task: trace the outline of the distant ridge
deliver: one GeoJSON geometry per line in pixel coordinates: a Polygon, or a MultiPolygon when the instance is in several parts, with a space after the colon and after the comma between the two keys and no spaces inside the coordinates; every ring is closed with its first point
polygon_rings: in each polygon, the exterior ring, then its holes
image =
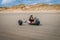
{"type": "Polygon", "coordinates": [[[26,11],[39,10],[60,10],[60,4],[40,4],[28,5],[23,4],[19,4],[15,6],[5,7],[0,7],[0,11],[7,10],[21,10],[26,11]]]}

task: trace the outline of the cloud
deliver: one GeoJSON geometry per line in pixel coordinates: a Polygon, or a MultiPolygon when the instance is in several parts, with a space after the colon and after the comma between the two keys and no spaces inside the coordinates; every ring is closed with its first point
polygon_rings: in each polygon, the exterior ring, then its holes
{"type": "Polygon", "coordinates": [[[2,0],[1,4],[6,4],[11,3],[17,0],[2,0]]]}
{"type": "Polygon", "coordinates": [[[54,0],[45,0],[45,3],[52,4],[54,3],[50,3],[54,0]]]}

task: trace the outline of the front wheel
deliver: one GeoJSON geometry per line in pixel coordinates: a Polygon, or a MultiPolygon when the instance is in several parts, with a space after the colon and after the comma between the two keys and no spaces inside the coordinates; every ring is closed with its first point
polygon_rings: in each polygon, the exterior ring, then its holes
{"type": "Polygon", "coordinates": [[[22,20],[18,20],[18,24],[21,25],[23,24],[23,21],[22,20]]]}

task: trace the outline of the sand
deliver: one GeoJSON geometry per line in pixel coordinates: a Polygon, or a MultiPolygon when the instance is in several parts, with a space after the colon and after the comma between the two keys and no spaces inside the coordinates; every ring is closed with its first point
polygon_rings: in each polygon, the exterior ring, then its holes
{"type": "Polygon", "coordinates": [[[5,11],[0,11],[0,13],[55,13],[60,12],[60,10],[35,10],[31,11],[27,10],[28,11],[22,10],[3,10],[5,11]]]}
{"type": "Polygon", "coordinates": [[[12,13],[6,14],[8,13],[4,14],[6,13],[0,13],[0,40],[60,40],[60,13],[58,12],[52,13],[54,12],[50,13],[12,13]],[[31,14],[35,17],[39,18],[40,22],[41,20],[41,25],[37,26],[31,25],[27,25],[29,24],[25,23],[21,26],[18,25],[18,21],[19,19],[24,20],[22,21],[28,20],[28,19],[31,14]]]}

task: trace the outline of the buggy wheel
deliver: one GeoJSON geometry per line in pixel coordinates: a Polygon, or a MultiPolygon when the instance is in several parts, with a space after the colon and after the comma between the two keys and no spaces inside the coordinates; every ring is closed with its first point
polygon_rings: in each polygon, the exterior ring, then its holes
{"type": "Polygon", "coordinates": [[[23,21],[22,20],[18,20],[18,24],[21,25],[23,24],[23,21]]]}

